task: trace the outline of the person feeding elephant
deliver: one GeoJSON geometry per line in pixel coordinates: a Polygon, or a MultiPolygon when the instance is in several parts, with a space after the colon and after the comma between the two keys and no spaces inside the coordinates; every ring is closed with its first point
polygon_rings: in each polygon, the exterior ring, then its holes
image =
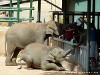
{"type": "MultiPolygon", "coordinates": [[[[71,40],[72,40],[74,35],[74,31],[72,25],[70,24],[66,27],[65,32],[63,36],[65,41],[71,42],[71,40]]],[[[67,44],[64,44],[64,50],[66,50],[73,47],[70,46],[72,45],[67,44]]]]}

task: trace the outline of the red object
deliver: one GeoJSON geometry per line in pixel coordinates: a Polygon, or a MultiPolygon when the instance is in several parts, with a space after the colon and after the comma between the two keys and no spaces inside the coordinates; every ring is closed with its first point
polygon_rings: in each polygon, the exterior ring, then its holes
{"type": "Polygon", "coordinates": [[[66,39],[72,39],[73,37],[73,29],[70,27],[69,26],[66,30],[66,34],[65,32],[64,37],[66,39]]]}
{"type": "Polygon", "coordinates": [[[68,39],[73,38],[73,31],[69,31],[64,34],[65,39],[68,39]]]}

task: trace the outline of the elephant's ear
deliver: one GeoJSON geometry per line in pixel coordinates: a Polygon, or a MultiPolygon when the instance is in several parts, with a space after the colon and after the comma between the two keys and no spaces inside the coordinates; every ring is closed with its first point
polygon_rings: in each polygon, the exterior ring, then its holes
{"type": "Polygon", "coordinates": [[[59,52],[58,48],[54,47],[53,49],[48,52],[47,60],[52,62],[56,62],[56,56],[57,56],[59,52]]]}
{"type": "Polygon", "coordinates": [[[47,60],[47,61],[51,62],[55,62],[55,60],[54,56],[50,53],[49,55],[48,53],[47,60]]]}
{"type": "Polygon", "coordinates": [[[50,34],[53,35],[55,26],[56,26],[54,21],[49,21],[48,23],[47,21],[46,33],[46,34],[50,34]]]}

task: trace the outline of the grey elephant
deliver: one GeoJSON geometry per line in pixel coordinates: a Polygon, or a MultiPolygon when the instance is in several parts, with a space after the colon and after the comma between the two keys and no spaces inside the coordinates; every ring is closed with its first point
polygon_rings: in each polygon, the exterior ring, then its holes
{"type": "Polygon", "coordinates": [[[4,46],[6,47],[7,44],[7,50],[4,51],[7,52],[6,60],[5,62],[6,66],[16,66],[17,64],[16,65],[16,60],[17,56],[21,49],[22,49],[29,44],[33,42],[35,42],[43,44],[46,39],[50,36],[57,35],[59,35],[59,31],[60,31],[59,25],[56,24],[59,24],[54,21],[50,21],[46,23],[38,23],[24,22],[15,24],[10,27],[5,36],[6,45],[4,46]]]}
{"type": "Polygon", "coordinates": [[[30,43],[32,44],[27,45],[23,51],[21,55],[21,57],[20,61],[23,60],[27,63],[27,68],[32,68],[46,70],[56,70],[57,71],[64,70],[64,69],[61,64],[61,62],[65,60],[66,55],[68,55],[71,51],[73,49],[70,49],[66,51],[65,51],[62,49],[58,47],[54,47],[48,46],[42,44],[36,43],[30,43]]]}

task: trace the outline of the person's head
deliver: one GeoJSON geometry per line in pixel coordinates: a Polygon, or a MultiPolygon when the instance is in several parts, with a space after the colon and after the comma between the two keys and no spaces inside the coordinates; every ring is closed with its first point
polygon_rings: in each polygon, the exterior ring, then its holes
{"type": "Polygon", "coordinates": [[[83,24],[83,19],[84,18],[80,17],[76,20],[77,25],[80,26],[83,24]]]}
{"type": "Polygon", "coordinates": [[[68,24],[66,29],[73,29],[73,27],[71,23],[69,24],[68,24]]]}

